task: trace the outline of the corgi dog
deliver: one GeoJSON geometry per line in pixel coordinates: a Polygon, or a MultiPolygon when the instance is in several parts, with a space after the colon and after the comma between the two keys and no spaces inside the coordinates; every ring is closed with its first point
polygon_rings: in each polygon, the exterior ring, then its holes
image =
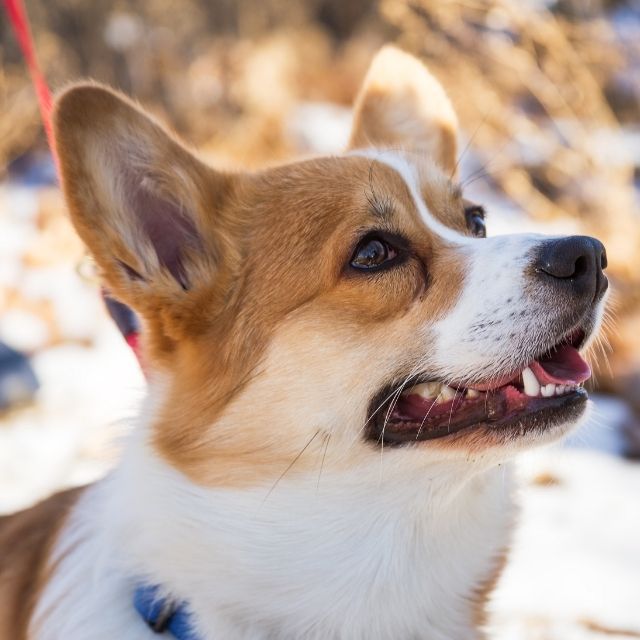
{"type": "Polygon", "coordinates": [[[144,323],[144,357],[149,381],[148,396],[113,472],[96,484],[61,494],[29,510],[0,520],[0,639],[5,640],[149,640],[160,637],[195,640],[472,640],[482,637],[484,603],[504,561],[513,515],[508,463],[518,452],[559,439],[579,423],[589,403],[582,385],[591,372],[581,353],[599,329],[607,288],[605,248],[595,238],[519,234],[486,238],[484,209],[466,200],[456,177],[457,118],[443,89],[418,60],[390,46],[376,55],[355,105],[353,129],[346,152],[248,173],[219,171],[207,165],[132,101],[100,84],[73,85],[57,98],[54,123],[65,197],[74,224],[115,296],[138,311],[144,323]]]}

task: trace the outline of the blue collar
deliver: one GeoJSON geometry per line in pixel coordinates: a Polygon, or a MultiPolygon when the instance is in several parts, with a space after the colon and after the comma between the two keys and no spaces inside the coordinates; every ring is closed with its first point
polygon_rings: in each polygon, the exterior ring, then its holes
{"type": "Polygon", "coordinates": [[[202,640],[193,627],[187,607],[186,602],[178,602],[162,596],[160,587],[152,585],[141,585],[134,591],[134,607],[149,627],[156,633],[171,636],[177,640],[202,640]]]}

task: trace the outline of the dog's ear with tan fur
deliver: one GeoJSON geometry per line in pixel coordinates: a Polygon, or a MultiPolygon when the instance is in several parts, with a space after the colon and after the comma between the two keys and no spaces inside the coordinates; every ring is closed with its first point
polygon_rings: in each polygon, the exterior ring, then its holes
{"type": "Polygon", "coordinates": [[[215,171],[201,162],[160,125],[128,99],[101,85],[83,84],[68,89],[56,101],[54,123],[64,191],[74,225],[95,258],[108,284],[117,296],[148,318],[163,318],[169,333],[180,324],[180,315],[187,317],[196,298],[212,286],[225,249],[223,211],[232,178],[215,171]]]}
{"type": "Polygon", "coordinates": [[[443,87],[418,59],[392,46],[385,46],[373,60],[355,104],[354,124],[349,144],[350,149],[373,147],[407,149],[428,153],[447,173],[452,173],[456,166],[458,120],[443,87]]]}

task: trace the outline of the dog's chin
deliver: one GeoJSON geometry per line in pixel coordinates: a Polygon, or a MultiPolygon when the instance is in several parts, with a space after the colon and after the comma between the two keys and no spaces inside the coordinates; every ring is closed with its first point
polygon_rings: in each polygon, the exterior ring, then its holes
{"type": "Polygon", "coordinates": [[[391,384],[372,399],[370,418],[366,431],[368,440],[390,446],[416,445],[476,450],[499,447],[520,449],[552,441],[563,436],[581,420],[588,405],[588,395],[582,384],[590,375],[590,368],[577,350],[585,343],[585,333],[581,331],[572,334],[541,354],[526,366],[491,381],[473,381],[464,385],[433,380],[422,382],[415,380],[399,394],[391,384]]]}

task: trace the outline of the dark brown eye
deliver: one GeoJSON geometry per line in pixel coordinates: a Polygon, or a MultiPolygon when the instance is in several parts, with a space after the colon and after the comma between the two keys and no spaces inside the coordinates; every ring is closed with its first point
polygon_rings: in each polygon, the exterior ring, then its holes
{"type": "Polygon", "coordinates": [[[484,208],[478,205],[473,205],[465,208],[465,214],[468,228],[474,236],[481,238],[485,238],[486,236],[485,213],[484,208]]]}
{"type": "Polygon", "coordinates": [[[395,259],[398,255],[398,251],[386,241],[379,237],[370,237],[364,239],[357,247],[350,262],[351,266],[360,270],[372,270],[377,269],[386,265],[395,259]]]}

